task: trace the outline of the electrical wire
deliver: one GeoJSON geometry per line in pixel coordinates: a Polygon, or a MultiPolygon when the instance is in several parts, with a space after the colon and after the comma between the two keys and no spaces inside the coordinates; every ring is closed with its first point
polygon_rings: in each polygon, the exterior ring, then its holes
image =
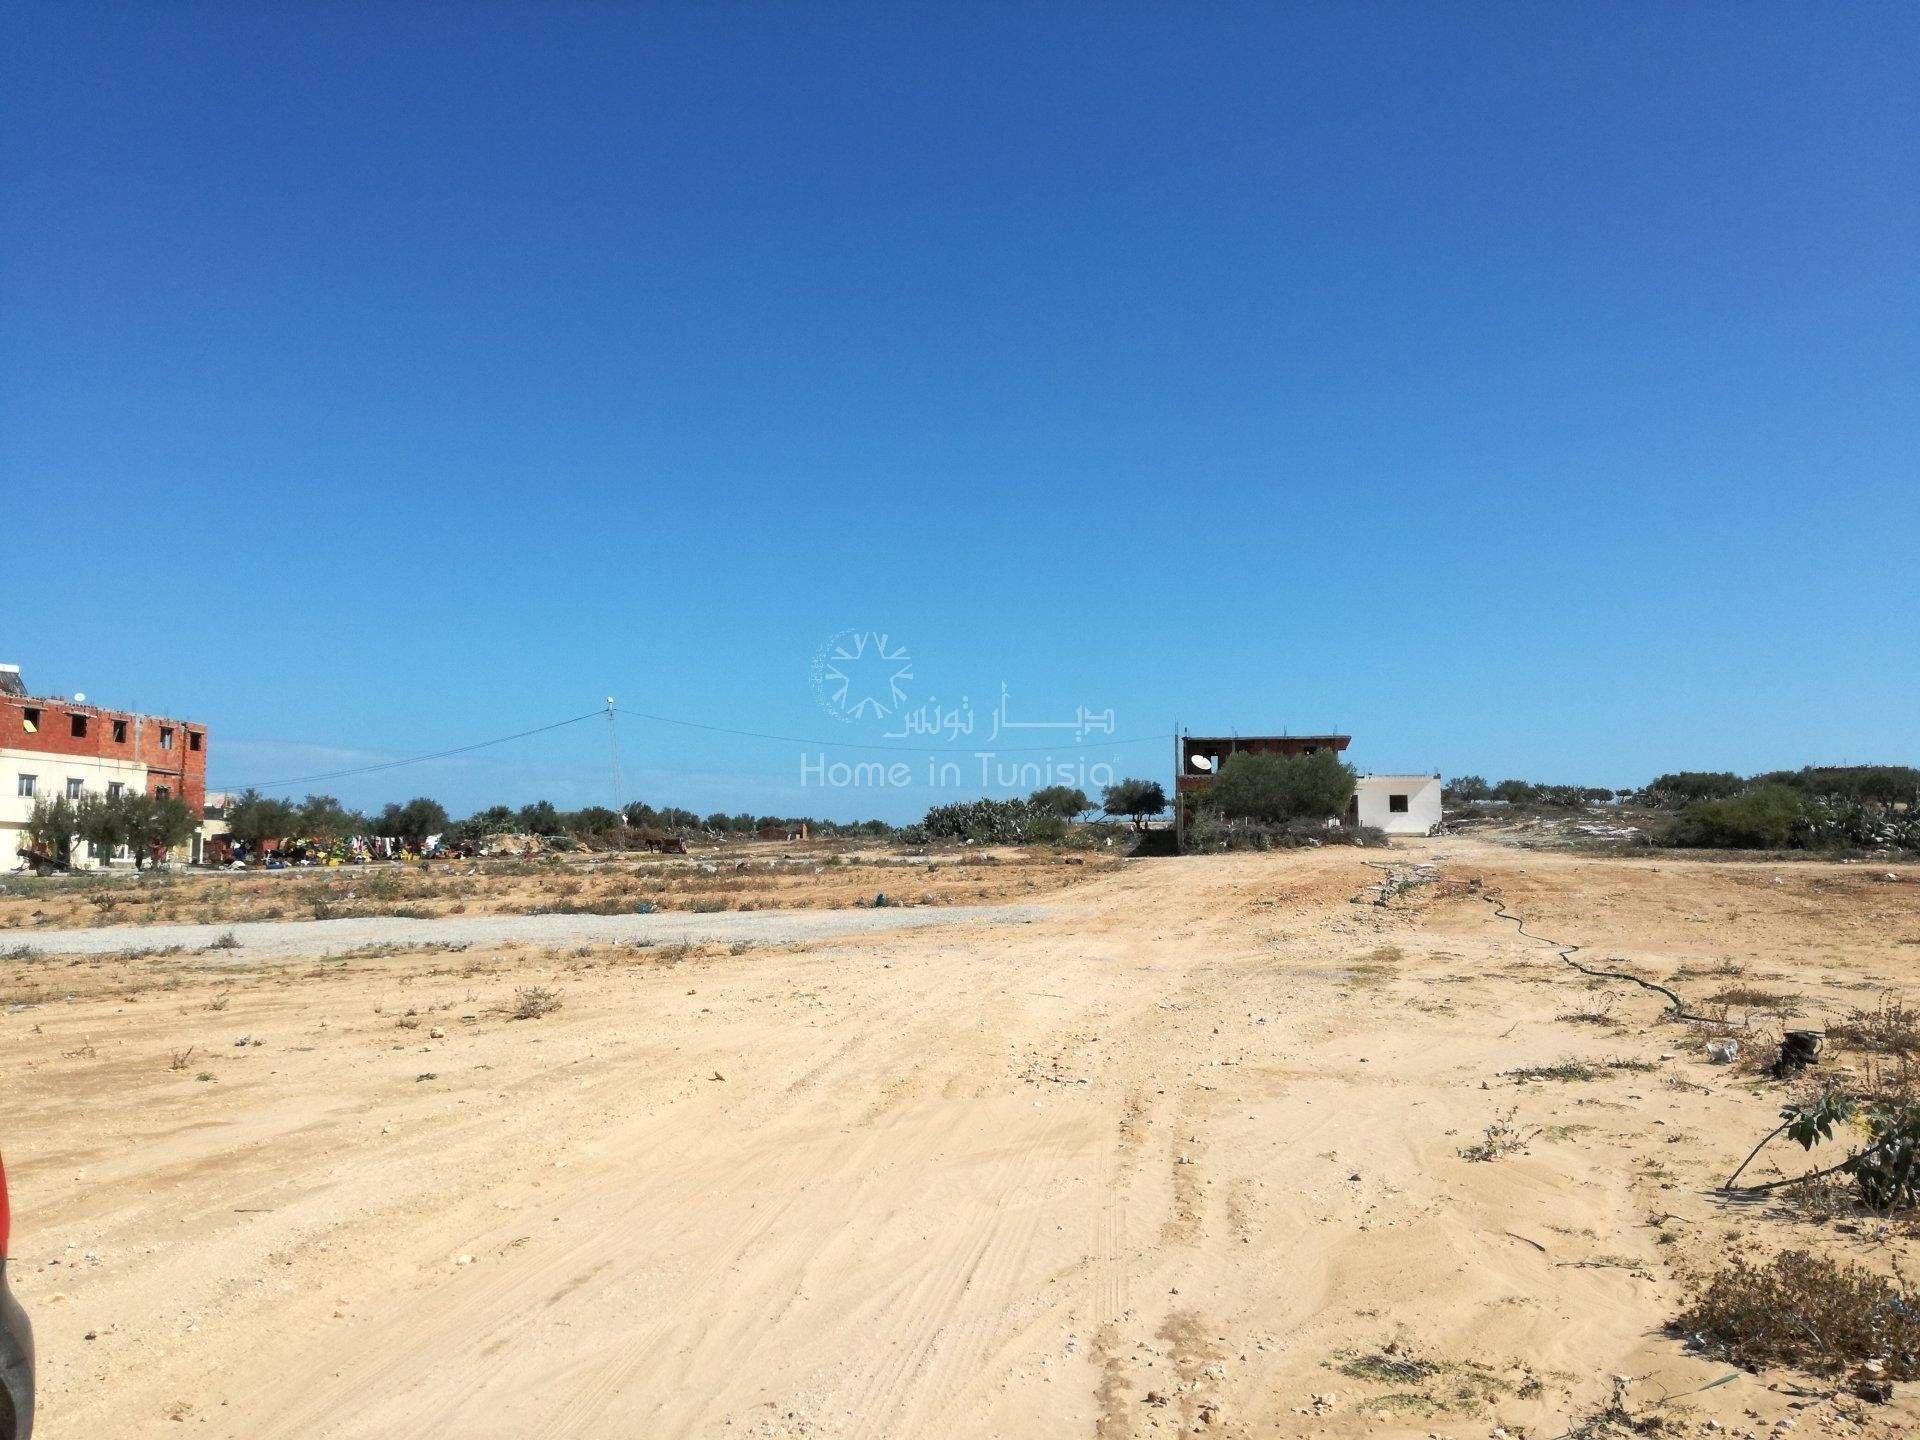
{"type": "Polygon", "coordinates": [[[253,789],[263,791],[378,772],[458,755],[560,729],[605,715],[607,710],[603,707],[575,717],[507,735],[444,750],[367,765],[282,779],[228,787],[235,790],[253,789]]]}
{"type": "MultiPolygon", "coordinates": [[[[603,707],[561,721],[457,747],[370,764],[286,778],[225,787],[232,790],[268,791],[380,772],[456,756],[572,726],[610,713],[603,707]]],[[[957,754],[955,746],[915,746],[805,737],[743,729],[632,710],[613,706],[613,711],[637,720],[738,737],[832,748],[915,754],[957,754]]],[[[1097,749],[1147,743],[1166,743],[1167,735],[1104,740],[1089,748],[1097,749]]],[[[1015,747],[995,747],[994,754],[1015,754],[1059,750],[1058,744],[1015,747]]]]}
{"type": "MultiPolygon", "coordinates": [[[[959,749],[955,746],[920,746],[863,742],[841,739],[825,739],[747,730],[630,710],[620,707],[619,713],[645,721],[741,737],[816,746],[822,748],[856,749],[915,754],[953,754],[959,749]]],[[[1170,737],[1164,734],[1100,741],[1090,749],[1146,743],[1166,743],[1170,737]]],[[[1061,745],[1037,745],[1018,747],[993,747],[994,754],[1032,753],[1059,750],[1061,745]]]]}

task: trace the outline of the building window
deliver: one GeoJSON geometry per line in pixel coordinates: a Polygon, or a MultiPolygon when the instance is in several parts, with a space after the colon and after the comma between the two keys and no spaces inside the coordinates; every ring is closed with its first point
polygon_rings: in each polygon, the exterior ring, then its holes
{"type": "Polygon", "coordinates": [[[88,733],[88,718],[85,714],[71,713],[70,718],[70,729],[72,738],[85,738],[88,733]]]}
{"type": "Polygon", "coordinates": [[[77,778],[69,778],[66,783],[66,797],[70,800],[79,800],[84,793],[84,780],[77,778]]]}
{"type": "Polygon", "coordinates": [[[41,718],[41,710],[36,707],[23,707],[22,713],[24,730],[30,734],[39,732],[41,718]]]}
{"type": "Polygon", "coordinates": [[[1409,796],[1405,794],[1389,794],[1389,813],[1409,813],[1409,796]]]}
{"type": "Polygon", "coordinates": [[[106,787],[108,798],[118,798],[124,791],[125,787],[123,782],[109,782],[106,787]]]}
{"type": "Polygon", "coordinates": [[[36,795],[37,776],[29,774],[19,774],[17,785],[17,795],[22,798],[32,798],[36,795]]]}
{"type": "Polygon", "coordinates": [[[157,800],[165,800],[169,798],[171,793],[169,787],[163,785],[156,787],[155,795],[157,800]]]}
{"type": "Polygon", "coordinates": [[[115,743],[126,743],[128,736],[127,720],[117,719],[112,722],[112,737],[115,743]]]}
{"type": "Polygon", "coordinates": [[[202,747],[202,734],[198,732],[188,731],[188,746],[190,751],[199,752],[202,747]]]}
{"type": "Polygon", "coordinates": [[[173,746],[173,728],[168,726],[162,726],[160,730],[160,745],[163,750],[171,750],[173,746]]]}

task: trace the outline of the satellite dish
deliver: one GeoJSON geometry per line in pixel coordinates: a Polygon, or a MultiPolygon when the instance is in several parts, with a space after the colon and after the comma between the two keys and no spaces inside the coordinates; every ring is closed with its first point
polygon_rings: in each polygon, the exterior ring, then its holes
{"type": "Polygon", "coordinates": [[[1208,756],[1196,754],[1190,757],[1190,763],[1197,770],[1205,772],[1211,772],[1213,768],[1212,760],[1208,756]]]}
{"type": "Polygon", "coordinates": [[[83,692],[75,692],[74,697],[74,703],[85,703],[86,697],[83,692]]]}

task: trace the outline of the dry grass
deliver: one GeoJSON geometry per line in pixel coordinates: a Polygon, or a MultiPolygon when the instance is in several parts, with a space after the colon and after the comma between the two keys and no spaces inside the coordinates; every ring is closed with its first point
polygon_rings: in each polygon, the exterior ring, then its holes
{"type": "Polygon", "coordinates": [[[1795,1249],[1760,1265],[1738,1258],[1710,1278],[1674,1324],[1706,1353],[1753,1370],[1773,1365],[1794,1366],[1815,1374],[1836,1375],[1868,1361],[1879,1361],[1889,1379],[1904,1380],[1920,1377],[1920,1293],[1905,1292],[1860,1265],[1837,1262],[1795,1249]]]}
{"type": "Polygon", "coordinates": [[[529,986],[518,989],[515,994],[514,1002],[508,1012],[512,1020],[525,1020],[542,1018],[560,1009],[561,1001],[559,994],[553,988],[542,986],[529,986]]]}
{"type": "Polygon", "coordinates": [[[1827,1035],[1830,1042],[1843,1047],[1885,1055],[1907,1056],[1920,1053],[1920,1011],[1907,1006],[1902,999],[1889,993],[1882,995],[1872,1009],[1855,1009],[1847,1017],[1828,1026],[1827,1035]]]}
{"type": "Polygon", "coordinates": [[[1525,1067],[1502,1073],[1520,1084],[1546,1080],[1564,1083],[1593,1081],[1615,1072],[1649,1072],[1658,1068],[1656,1062],[1638,1059],[1618,1057],[1589,1061],[1569,1057],[1549,1065],[1525,1067]]]}
{"type": "Polygon", "coordinates": [[[1724,987],[1707,998],[1709,1003],[1727,1007],[1764,1010],[1785,1015],[1798,1014],[1803,997],[1795,994],[1776,993],[1750,984],[1736,984],[1724,987]]]}

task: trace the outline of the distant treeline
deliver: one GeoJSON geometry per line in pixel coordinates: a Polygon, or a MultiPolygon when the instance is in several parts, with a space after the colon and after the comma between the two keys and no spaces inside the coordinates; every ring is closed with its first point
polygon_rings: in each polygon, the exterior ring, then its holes
{"type": "Polygon", "coordinates": [[[1671,813],[1653,832],[1657,844],[1689,848],[1786,849],[1920,849],[1920,768],[1867,764],[1863,766],[1814,766],[1742,776],[1731,772],[1677,772],[1661,775],[1637,790],[1538,784],[1513,779],[1490,785],[1478,776],[1459,777],[1444,786],[1445,801],[1456,808],[1491,801],[1551,808],[1579,809],[1613,800],[1671,813]]]}
{"type": "Polygon", "coordinates": [[[352,810],[330,795],[310,795],[298,802],[265,796],[250,790],[235,796],[224,813],[228,829],[235,838],[250,843],[291,839],[326,841],[357,835],[387,836],[417,845],[435,834],[457,843],[510,833],[583,837],[617,832],[625,828],[683,832],[701,830],[718,834],[751,834],[763,829],[798,831],[802,825],[817,835],[886,835],[894,828],[884,821],[838,822],[810,818],[716,812],[703,817],[690,810],[632,802],[622,812],[600,805],[564,811],[544,799],[518,808],[495,804],[456,822],[438,801],[420,796],[403,803],[390,803],[373,815],[352,810]]]}

